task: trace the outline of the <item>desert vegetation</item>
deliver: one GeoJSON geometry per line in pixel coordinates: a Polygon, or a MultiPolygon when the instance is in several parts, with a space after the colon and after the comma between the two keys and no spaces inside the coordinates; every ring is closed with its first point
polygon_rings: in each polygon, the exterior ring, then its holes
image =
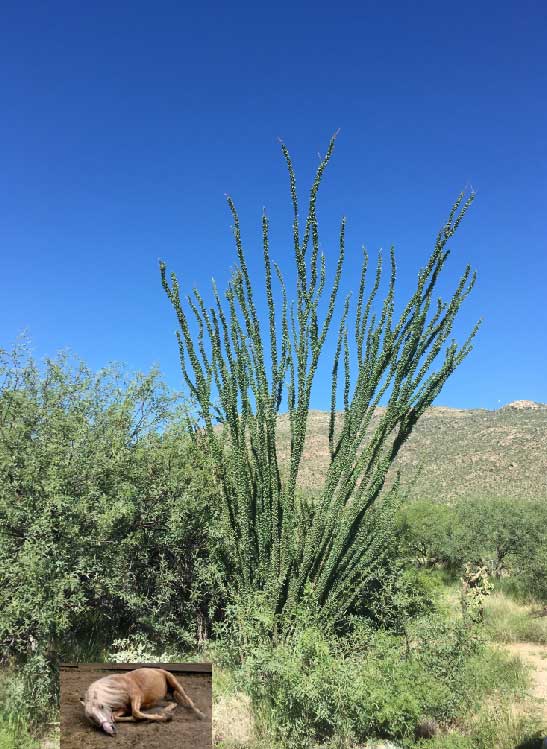
{"type": "MultiPolygon", "coordinates": [[[[386,280],[380,254],[370,280],[366,253],[354,301],[341,295],[345,249],[345,221],[340,226],[339,249],[330,287],[316,210],[320,184],[334,148],[333,138],[311,186],[305,221],[301,219],[294,169],[283,144],[293,210],[294,293],[288,288],[283,271],[270,257],[268,217],[262,216],[265,316],[260,320],[257,285],[249,275],[236,205],[229,197],[238,265],[224,294],[213,286],[210,306],[198,290],[184,296],[177,276],[161,264],[161,282],[179,322],[178,341],[185,393],[170,393],[157,372],[131,376],[113,365],[97,373],[68,354],[37,364],[23,344],[1,354],[0,426],[0,746],[30,746],[57,717],[57,669],[62,660],[167,660],[212,659],[215,665],[216,745],[229,748],[411,746],[453,749],[535,747],[547,725],[526,692],[532,682],[525,663],[506,646],[518,642],[546,643],[546,498],[466,491],[445,495],[438,486],[420,495],[418,465],[402,460],[404,447],[450,376],[470,352],[477,325],[460,346],[451,337],[458,311],[474,284],[474,274],[466,266],[447,302],[437,298],[437,284],[449,257],[448,245],[474,198],[459,194],[407,301],[396,299],[396,262],[392,250],[386,280]],[[326,366],[331,376],[330,409],[321,422],[327,457],[317,473],[310,471],[310,397],[318,367],[326,366]],[[467,566],[485,568],[493,589],[474,619],[461,604],[461,580],[467,566]],[[332,361],[324,362],[329,333],[334,341],[332,361]]],[[[450,427],[435,432],[436,450],[453,436],[450,427]]]]}

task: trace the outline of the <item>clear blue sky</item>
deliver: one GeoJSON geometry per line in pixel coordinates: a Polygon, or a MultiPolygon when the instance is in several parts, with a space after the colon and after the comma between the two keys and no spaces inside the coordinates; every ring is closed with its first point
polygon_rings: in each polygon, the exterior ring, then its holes
{"type": "MultiPolygon", "coordinates": [[[[178,273],[186,290],[194,284],[207,293],[211,275],[223,286],[235,257],[224,193],[232,194],[239,207],[253,274],[260,281],[260,214],[265,205],[272,222],[272,253],[285,268],[290,262],[290,207],[286,171],[276,138],[281,135],[293,154],[301,191],[307,191],[318,158],[336,127],[342,131],[317,205],[324,249],[333,264],[337,221],[346,214],[348,260],[342,290],[354,288],[361,244],[372,252],[395,244],[399,264],[401,300],[409,290],[458,191],[469,184],[479,193],[471,212],[452,244],[453,254],[447,269],[447,289],[468,261],[478,272],[478,284],[462,311],[457,333],[460,340],[478,317],[485,318],[474,351],[446,386],[437,403],[451,406],[492,408],[519,397],[547,402],[547,144],[547,6],[546,2],[412,3],[201,4],[30,2],[3,7],[0,52],[1,107],[0,238],[2,249],[0,345],[7,348],[25,327],[39,357],[68,346],[96,369],[115,359],[142,371],[158,362],[171,386],[180,387],[174,316],[160,286],[157,262],[160,256],[178,273]]],[[[313,407],[327,407],[326,373],[314,394],[313,407]]]]}

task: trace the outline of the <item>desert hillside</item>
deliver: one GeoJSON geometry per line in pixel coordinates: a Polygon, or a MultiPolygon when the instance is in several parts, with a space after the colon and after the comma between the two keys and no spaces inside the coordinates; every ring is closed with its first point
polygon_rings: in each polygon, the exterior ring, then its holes
{"type": "MultiPolygon", "coordinates": [[[[410,496],[436,500],[451,500],[463,496],[503,497],[547,499],[547,404],[521,400],[506,405],[495,411],[479,409],[468,410],[434,406],[424,414],[398,456],[396,466],[401,472],[402,484],[410,490],[410,496]]],[[[312,411],[309,416],[305,454],[300,479],[301,486],[311,490],[319,488],[328,464],[328,412],[312,411]]],[[[287,444],[288,430],[288,418],[284,414],[279,421],[279,435],[282,446],[287,444]]]]}

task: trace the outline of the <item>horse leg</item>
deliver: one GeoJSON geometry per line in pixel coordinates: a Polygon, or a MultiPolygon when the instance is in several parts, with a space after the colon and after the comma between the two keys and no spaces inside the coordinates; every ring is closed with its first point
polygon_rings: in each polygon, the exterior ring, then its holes
{"type": "Polygon", "coordinates": [[[204,715],[197,707],[184,690],[178,681],[170,672],[163,670],[167,682],[170,688],[172,689],[175,700],[180,704],[191,709],[200,719],[204,719],[204,715]]]}
{"type": "Polygon", "coordinates": [[[132,717],[136,720],[148,720],[165,722],[171,720],[173,716],[171,713],[173,708],[169,711],[164,711],[155,714],[151,713],[145,713],[141,711],[142,700],[140,696],[133,696],[131,703],[132,717]]]}

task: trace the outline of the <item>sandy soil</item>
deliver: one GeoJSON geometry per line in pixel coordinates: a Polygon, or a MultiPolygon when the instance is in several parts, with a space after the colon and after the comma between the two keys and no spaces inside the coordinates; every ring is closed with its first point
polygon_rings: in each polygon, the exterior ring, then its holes
{"type": "Polygon", "coordinates": [[[91,682],[108,674],[104,669],[99,671],[68,669],[61,669],[61,749],[129,749],[172,749],[211,749],[212,743],[212,679],[211,674],[177,673],[176,677],[195,703],[205,714],[205,720],[200,720],[189,710],[179,705],[173,715],[173,720],[167,723],[131,722],[117,724],[117,733],[115,737],[111,737],[91,726],[86,720],[79,700],[91,682]]]}
{"type": "Polygon", "coordinates": [[[532,696],[539,701],[543,708],[543,714],[547,725],[547,646],[537,644],[530,642],[517,642],[513,643],[509,643],[505,646],[508,651],[514,655],[518,655],[524,662],[532,668],[532,696]]]}

